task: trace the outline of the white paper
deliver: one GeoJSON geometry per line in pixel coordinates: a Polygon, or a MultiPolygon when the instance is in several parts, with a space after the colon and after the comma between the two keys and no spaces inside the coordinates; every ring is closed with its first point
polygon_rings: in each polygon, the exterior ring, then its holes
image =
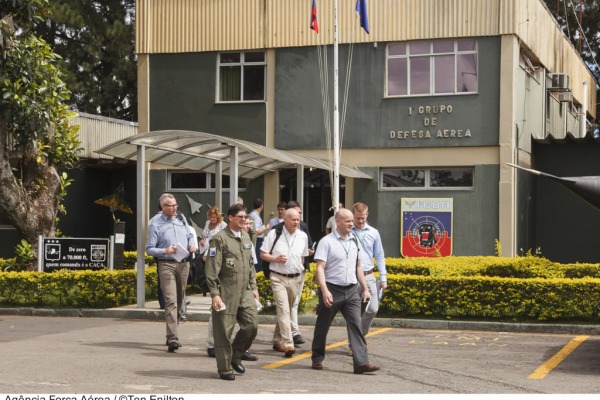
{"type": "Polygon", "coordinates": [[[125,234],[120,233],[116,233],[118,234],[115,234],[115,243],[118,244],[124,244],[125,242],[125,234]]]}
{"type": "Polygon", "coordinates": [[[189,251],[179,243],[177,243],[176,246],[176,252],[171,255],[174,257],[177,262],[180,262],[189,255],[189,251]]]}
{"type": "Polygon", "coordinates": [[[255,299],[255,300],[257,311],[258,312],[262,311],[263,307],[261,303],[258,299],[255,299]]]}

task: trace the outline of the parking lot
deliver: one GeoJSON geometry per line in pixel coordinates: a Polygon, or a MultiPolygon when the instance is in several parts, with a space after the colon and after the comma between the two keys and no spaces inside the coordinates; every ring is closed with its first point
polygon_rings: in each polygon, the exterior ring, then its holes
{"type": "Polygon", "coordinates": [[[45,393],[280,393],[303,394],[330,393],[367,393],[458,394],[481,393],[527,394],[562,393],[600,393],[600,336],[565,334],[547,334],[383,328],[374,328],[367,339],[371,361],[381,365],[381,371],[373,374],[353,375],[352,358],[347,355],[346,329],[342,326],[332,326],[328,338],[329,347],[322,372],[311,370],[310,347],[313,326],[303,326],[303,334],[308,341],[298,349],[295,357],[287,359],[270,348],[273,325],[260,325],[259,332],[251,351],[260,357],[257,362],[244,362],[247,372],[230,383],[218,379],[215,360],[207,357],[205,349],[207,322],[190,321],[180,325],[180,339],[184,347],[174,354],[166,352],[164,323],[159,321],[103,318],[39,317],[1,315],[0,320],[0,351],[2,358],[0,365],[0,386],[2,392],[20,394],[45,393]]]}

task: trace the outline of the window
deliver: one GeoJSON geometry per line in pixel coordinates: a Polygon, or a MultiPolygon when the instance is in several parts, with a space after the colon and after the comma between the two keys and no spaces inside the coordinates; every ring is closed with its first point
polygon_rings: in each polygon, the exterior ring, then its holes
{"type": "Polygon", "coordinates": [[[474,169],[469,167],[459,167],[457,168],[419,169],[413,169],[387,168],[381,169],[381,174],[380,185],[381,189],[398,190],[425,189],[433,190],[442,189],[469,189],[473,188],[473,177],[474,169]]]}
{"type": "MultiPolygon", "coordinates": [[[[175,191],[199,191],[197,190],[212,191],[215,189],[215,183],[214,174],[208,173],[203,173],[191,171],[170,171],[168,175],[168,190],[175,191]]],[[[227,175],[222,175],[222,185],[224,191],[228,191],[229,187],[230,177],[227,175]]],[[[245,189],[249,180],[241,178],[238,181],[238,189],[245,189]]]]}
{"type": "Polygon", "coordinates": [[[477,51],[477,41],[473,39],[446,39],[442,40],[434,40],[392,43],[387,46],[387,60],[386,77],[387,89],[386,96],[403,96],[442,95],[468,93],[477,93],[478,88],[477,51]]]}
{"type": "Polygon", "coordinates": [[[261,101],[265,101],[265,83],[266,69],[265,52],[261,51],[254,52],[234,52],[220,53],[218,60],[218,82],[217,89],[218,97],[217,101],[222,102],[238,102],[261,101]]]}

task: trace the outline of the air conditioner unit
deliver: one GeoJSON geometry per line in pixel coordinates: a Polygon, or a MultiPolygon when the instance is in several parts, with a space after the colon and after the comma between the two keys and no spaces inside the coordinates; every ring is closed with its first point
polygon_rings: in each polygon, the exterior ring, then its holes
{"type": "Polygon", "coordinates": [[[560,102],[573,102],[573,94],[570,92],[558,92],[560,93],[556,93],[557,100],[560,102]]]}
{"type": "Polygon", "coordinates": [[[568,90],[569,86],[569,79],[568,74],[562,73],[554,73],[549,75],[551,82],[547,89],[550,90],[554,90],[559,91],[568,90]]]}

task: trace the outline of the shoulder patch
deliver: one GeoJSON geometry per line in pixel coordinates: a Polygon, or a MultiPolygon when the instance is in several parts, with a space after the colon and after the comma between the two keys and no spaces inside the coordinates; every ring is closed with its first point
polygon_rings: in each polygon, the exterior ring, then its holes
{"type": "Polygon", "coordinates": [[[208,255],[212,257],[216,256],[216,249],[215,247],[211,247],[210,249],[209,247],[209,251],[208,255]]]}

